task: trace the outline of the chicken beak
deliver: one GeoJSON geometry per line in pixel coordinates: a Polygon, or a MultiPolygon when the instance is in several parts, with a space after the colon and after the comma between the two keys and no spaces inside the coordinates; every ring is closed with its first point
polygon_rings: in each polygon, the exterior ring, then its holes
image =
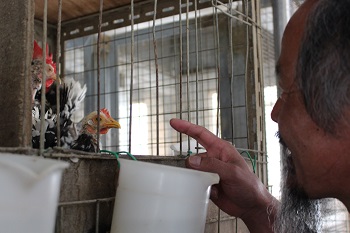
{"type": "Polygon", "coordinates": [[[107,123],[106,121],[105,127],[108,128],[121,128],[121,127],[118,121],[117,121],[112,118],[111,117],[107,123]]]}
{"type": "Polygon", "coordinates": [[[120,123],[113,119],[114,118],[109,118],[106,123],[105,121],[104,123],[103,123],[101,128],[100,130],[100,134],[106,134],[109,130],[111,128],[121,128],[120,123]]]}

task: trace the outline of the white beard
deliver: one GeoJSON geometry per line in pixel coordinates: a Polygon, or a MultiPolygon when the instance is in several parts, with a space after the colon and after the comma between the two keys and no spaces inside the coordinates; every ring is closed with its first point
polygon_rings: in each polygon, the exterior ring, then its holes
{"type": "Polygon", "coordinates": [[[322,232],[322,222],[321,218],[323,214],[321,210],[322,205],[327,201],[325,200],[314,200],[310,199],[302,188],[298,187],[295,177],[293,165],[291,159],[289,150],[284,145],[281,161],[282,159],[282,175],[281,188],[282,192],[281,199],[281,205],[278,211],[274,224],[274,232],[279,233],[295,233],[322,232]]]}

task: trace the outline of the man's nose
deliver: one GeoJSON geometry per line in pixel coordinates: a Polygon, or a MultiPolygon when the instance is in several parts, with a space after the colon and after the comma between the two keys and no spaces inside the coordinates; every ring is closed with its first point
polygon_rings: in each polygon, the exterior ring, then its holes
{"type": "Polygon", "coordinates": [[[281,106],[282,106],[282,102],[281,98],[278,98],[271,112],[271,119],[277,123],[278,123],[278,119],[281,106]]]}

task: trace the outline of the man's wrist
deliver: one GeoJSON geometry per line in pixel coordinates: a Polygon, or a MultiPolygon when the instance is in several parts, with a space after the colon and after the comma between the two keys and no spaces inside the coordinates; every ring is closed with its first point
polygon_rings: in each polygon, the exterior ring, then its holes
{"type": "Polygon", "coordinates": [[[272,233],[273,231],[273,227],[279,204],[279,203],[276,199],[272,197],[270,201],[259,207],[255,208],[251,211],[247,213],[243,216],[242,217],[243,222],[245,223],[251,233],[272,233]]]}

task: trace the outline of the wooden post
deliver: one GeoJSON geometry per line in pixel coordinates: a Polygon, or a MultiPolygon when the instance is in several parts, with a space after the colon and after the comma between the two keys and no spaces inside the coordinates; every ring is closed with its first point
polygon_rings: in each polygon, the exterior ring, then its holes
{"type": "Polygon", "coordinates": [[[24,0],[6,0],[0,2],[0,66],[0,147],[27,147],[31,146],[31,89],[30,68],[32,56],[34,29],[34,0],[22,1],[24,0]]]}

